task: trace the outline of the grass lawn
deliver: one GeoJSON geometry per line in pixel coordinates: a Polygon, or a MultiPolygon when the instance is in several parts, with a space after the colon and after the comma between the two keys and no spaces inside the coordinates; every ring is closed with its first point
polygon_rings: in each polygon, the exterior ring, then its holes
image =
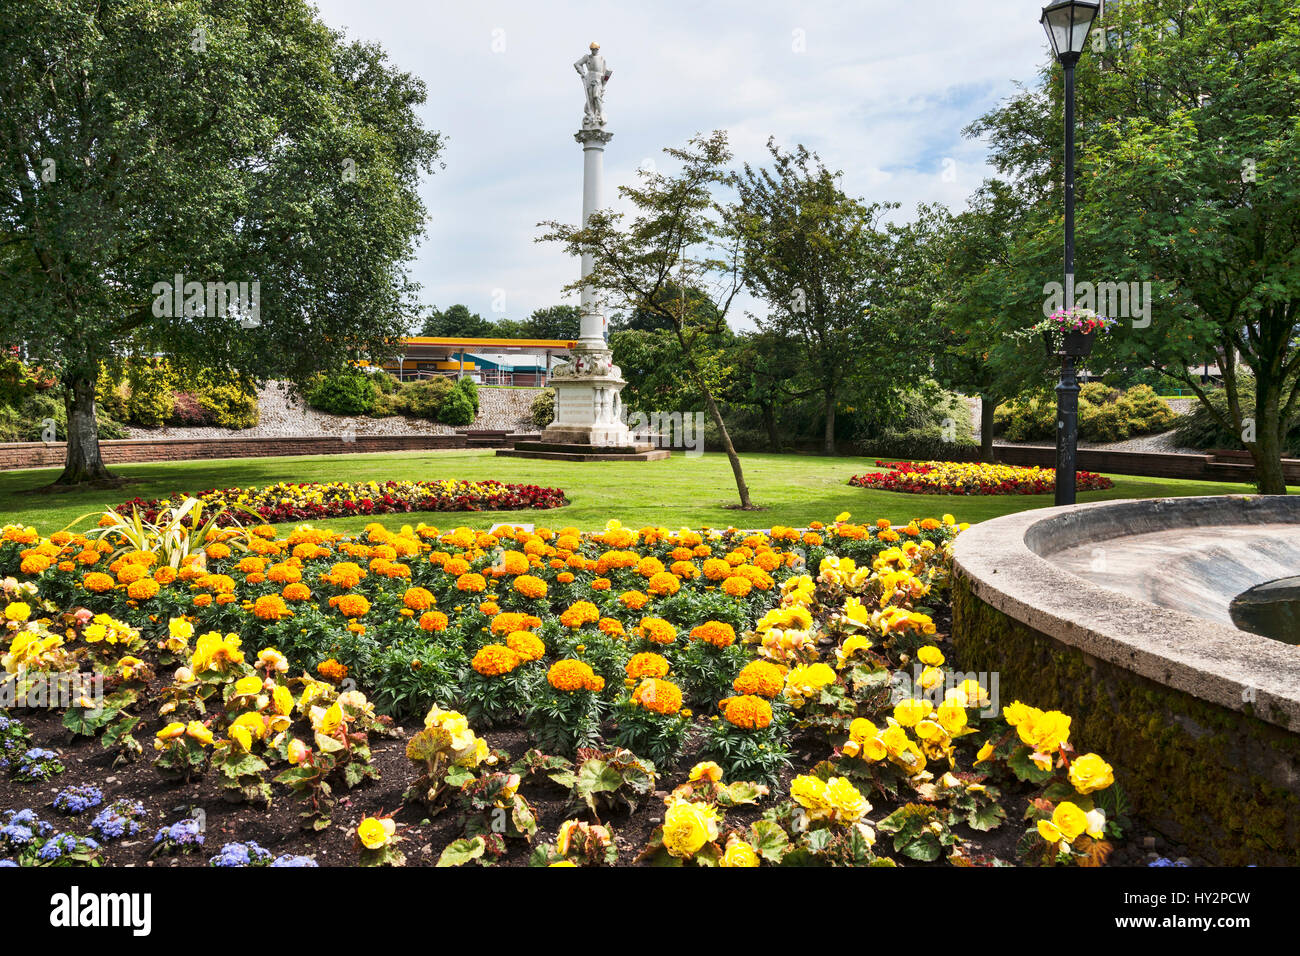
{"type": "MultiPolygon", "coordinates": [[[[568,463],[496,457],[492,452],[475,450],[288,457],[118,465],[113,471],[133,481],[124,489],[50,493],[37,491],[57,477],[58,469],[0,472],[0,523],[35,525],[43,534],[58,530],[81,516],[137,496],[147,499],[217,488],[263,486],[282,481],[428,480],[437,478],[494,479],[563,488],[572,504],[550,511],[451,513],[378,516],[377,520],[394,527],[422,521],[444,527],[486,527],[502,521],[593,529],[616,517],[629,525],[770,527],[774,524],[802,526],[813,520],[829,521],[844,510],[865,521],[884,517],[904,524],[908,519],[952,513],[960,521],[974,523],[1005,514],[1052,505],[1051,496],[919,496],[855,488],[845,484],[852,475],[875,469],[865,459],[763,454],[743,455],[745,475],[759,512],[743,513],[727,507],[737,500],[727,457],[718,453],[691,458],[676,454],[667,461],[643,463],[568,463]]],[[[1080,494],[1080,501],[1251,493],[1250,485],[1112,476],[1117,485],[1109,491],[1080,494]]],[[[367,522],[361,519],[342,519],[321,523],[337,530],[356,531],[367,522]]]]}

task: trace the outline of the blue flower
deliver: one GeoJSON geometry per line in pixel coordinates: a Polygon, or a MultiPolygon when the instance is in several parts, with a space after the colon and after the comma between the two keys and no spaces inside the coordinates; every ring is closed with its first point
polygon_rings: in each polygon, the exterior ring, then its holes
{"type": "Polygon", "coordinates": [[[140,827],[137,821],[145,812],[141,802],[121,799],[108,806],[95,816],[90,827],[104,840],[110,840],[128,836],[133,836],[139,832],[140,827]]]}
{"type": "Polygon", "coordinates": [[[205,838],[201,831],[198,820],[193,818],[187,818],[157,831],[153,843],[171,851],[179,850],[184,853],[203,845],[205,838]]]}
{"type": "Polygon", "coordinates": [[[216,867],[242,867],[266,865],[271,859],[271,853],[252,840],[245,843],[237,842],[225,844],[219,854],[211,858],[210,865],[216,867]]]}
{"type": "Polygon", "coordinates": [[[278,857],[268,865],[272,867],[318,867],[318,863],[313,858],[303,855],[295,855],[285,854],[278,857]]]}
{"type": "Polygon", "coordinates": [[[78,814],[100,805],[103,800],[102,791],[97,787],[90,785],[70,786],[58,793],[53,802],[54,808],[70,814],[78,814]]]}
{"type": "Polygon", "coordinates": [[[1186,867],[1190,864],[1182,860],[1176,861],[1163,857],[1159,857],[1148,863],[1148,867],[1186,867]]]}

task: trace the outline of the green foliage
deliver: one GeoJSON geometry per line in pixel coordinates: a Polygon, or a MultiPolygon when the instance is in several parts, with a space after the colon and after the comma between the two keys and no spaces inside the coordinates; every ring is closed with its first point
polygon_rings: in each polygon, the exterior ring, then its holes
{"type": "Polygon", "coordinates": [[[472,379],[463,378],[456,381],[439,411],[438,419],[441,423],[457,427],[473,424],[478,412],[478,403],[477,388],[472,379]]]}
{"type": "Polygon", "coordinates": [[[445,375],[408,383],[403,383],[376,408],[377,413],[384,411],[438,422],[441,410],[454,386],[452,380],[445,375]]]}
{"type": "MultiPolygon", "coordinates": [[[[1121,441],[1133,436],[1167,431],[1179,418],[1163,399],[1159,398],[1150,386],[1141,385],[1119,393],[1101,383],[1093,382],[1082,387],[1079,398],[1079,435],[1084,440],[1102,442],[1121,441]]],[[[995,413],[997,428],[1009,441],[1054,440],[1056,429],[1056,400],[1033,395],[1027,399],[1005,403],[995,413]]]]}
{"type": "Polygon", "coordinates": [[[555,390],[551,388],[546,388],[533,401],[530,408],[530,419],[533,426],[539,429],[545,429],[555,418],[555,390]]]}
{"type": "Polygon", "coordinates": [[[355,371],[344,371],[319,375],[306,394],[307,402],[311,407],[334,415],[365,415],[374,410],[378,396],[378,390],[367,374],[355,371]]]}
{"type": "Polygon", "coordinates": [[[195,396],[200,407],[217,427],[239,430],[255,427],[261,418],[256,393],[246,386],[233,382],[222,384],[207,384],[200,387],[195,396]]]}
{"type": "MultiPolygon", "coordinates": [[[[1208,404],[1199,401],[1189,413],[1179,419],[1174,436],[1179,446],[1204,450],[1222,449],[1235,450],[1244,448],[1241,432],[1229,426],[1232,421],[1227,390],[1222,387],[1208,391],[1208,404]]],[[[1287,457],[1300,456],[1300,413],[1286,421],[1283,431],[1282,452],[1287,457]]],[[[1243,375],[1238,385],[1241,394],[1240,411],[1244,419],[1254,417],[1254,379],[1243,375]]]]}
{"type": "Polygon", "coordinates": [[[580,750],[575,768],[550,774],[550,780],[569,790],[571,806],[585,805],[599,823],[602,809],[607,813],[624,809],[629,813],[634,812],[642,799],[653,793],[656,779],[656,769],[654,763],[644,760],[629,750],[620,748],[610,751],[580,750]]]}

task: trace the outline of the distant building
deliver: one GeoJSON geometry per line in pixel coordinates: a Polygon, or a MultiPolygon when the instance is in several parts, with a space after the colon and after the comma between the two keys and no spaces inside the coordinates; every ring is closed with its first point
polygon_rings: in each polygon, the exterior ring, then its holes
{"type": "Polygon", "coordinates": [[[384,364],[384,369],[405,382],[437,376],[468,377],[481,384],[508,386],[544,386],[549,383],[551,372],[556,365],[567,359],[576,342],[565,340],[447,337],[411,337],[403,340],[399,357],[384,364]]]}

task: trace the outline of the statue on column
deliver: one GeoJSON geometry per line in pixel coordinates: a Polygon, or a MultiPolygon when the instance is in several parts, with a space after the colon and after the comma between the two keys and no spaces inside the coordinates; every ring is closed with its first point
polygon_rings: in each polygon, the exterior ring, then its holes
{"type": "Polygon", "coordinates": [[[603,101],[604,89],[613,72],[608,69],[604,57],[599,54],[599,43],[591,42],[589,53],[574,63],[574,68],[582,79],[586,96],[583,124],[582,129],[599,129],[604,127],[606,121],[603,111],[603,101]]]}

